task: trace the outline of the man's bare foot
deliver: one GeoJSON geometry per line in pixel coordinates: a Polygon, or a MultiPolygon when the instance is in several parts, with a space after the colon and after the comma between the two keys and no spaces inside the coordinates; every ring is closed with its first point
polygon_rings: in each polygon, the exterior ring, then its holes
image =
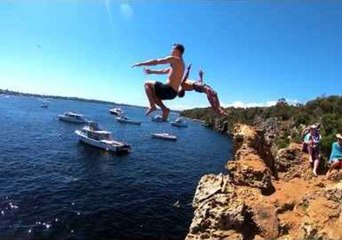
{"type": "Polygon", "coordinates": [[[147,116],[152,112],[156,110],[156,107],[154,106],[150,107],[146,110],[146,116],[147,116]]]}
{"type": "Polygon", "coordinates": [[[221,115],[228,116],[228,113],[225,112],[223,108],[219,108],[221,109],[219,110],[221,115]]]}
{"type": "Polygon", "coordinates": [[[163,113],[162,118],[163,121],[167,121],[170,110],[168,108],[164,108],[166,109],[163,109],[163,113]]]}

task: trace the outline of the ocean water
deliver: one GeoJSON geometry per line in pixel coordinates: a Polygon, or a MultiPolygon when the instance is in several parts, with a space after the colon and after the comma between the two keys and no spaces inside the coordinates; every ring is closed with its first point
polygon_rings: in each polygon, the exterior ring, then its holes
{"type": "MultiPolygon", "coordinates": [[[[225,172],[224,165],[231,156],[231,142],[227,137],[208,129],[193,121],[188,121],[189,128],[176,128],[167,123],[156,123],[144,115],[145,109],[136,107],[123,107],[129,117],[142,121],[142,126],[126,125],[118,122],[108,111],[111,105],[85,102],[51,99],[49,109],[40,108],[41,101],[36,97],[0,96],[0,239],[184,239],[188,231],[193,215],[191,203],[198,182],[203,174],[225,172]],[[80,125],[58,121],[57,115],[70,110],[80,112],[88,118],[99,122],[102,127],[113,132],[114,137],[119,140],[128,142],[132,147],[132,152],[125,155],[115,155],[80,143],[74,132],[80,125]],[[179,141],[171,142],[151,138],[151,132],[168,132],[177,135],[179,141]],[[173,206],[179,200],[180,207],[173,206]]],[[[178,115],[172,112],[169,119],[175,119],[178,115]]]]}

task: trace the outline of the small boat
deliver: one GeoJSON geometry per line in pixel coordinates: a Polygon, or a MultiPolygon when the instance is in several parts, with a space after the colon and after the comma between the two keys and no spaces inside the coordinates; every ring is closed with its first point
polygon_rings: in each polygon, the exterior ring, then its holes
{"type": "Polygon", "coordinates": [[[152,134],[152,137],[155,138],[167,140],[174,141],[178,140],[176,139],[178,138],[174,135],[172,135],[168,133],[156,133],[152,134]]]}
{"type": "Polygon", "coordinates": [[[88,122],[87,121],[82,114],[80,114],[72,112],[65,112],[64,114],[58,115],[59,120],[69,122],[76,123],[80,123],[80,124],[84,123],[88,122]]]}
{"type": "Polygon", "coordinates": [[[111,108],[109,111],[110,113],[115,115],[120,116],[124,114],[124,111],[119,107],[113,107],[115,108],[111,108]]]}
{"type": "Polygon", "coordinates": [[[42,108],[48,108],[49,107],[48,103],[43,103],[39,106],[42,108]]]}
{"type": "Polygon", "coordinates": [[[121,142],[114,140],[113,141],[112,133],[108,131],[105,131],[98,127],[98,124],[95,122],[88,122],[88,125],[84,126],[81,130],[76,130],[74,134],[78,135],[80,141],[92,146],[108,151],[118,153],[125,153],[130,152],[131,148],[127,143],[121,142]]]}
{"type": "Polygon", "coordinates": [[[173,126],[180,127],[188,127],[188,125],[187,125],[185,120],[182,118],[178,118],[173,122],[171,122],[172,127],[173,126]]]}
{"type": "Polygon", "coordinates": [[[141,122],[139,121],[134,120],[130,119],[125,116],[122,115],[118,117],[117,116],[116,120],[121,123],[124,123],[137,125],[141,125],[141,122]]]}

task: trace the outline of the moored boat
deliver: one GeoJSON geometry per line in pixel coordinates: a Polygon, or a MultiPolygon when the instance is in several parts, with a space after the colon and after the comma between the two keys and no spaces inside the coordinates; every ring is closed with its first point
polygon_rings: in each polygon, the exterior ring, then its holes
{"type": "Polygon", "coordinates": [[[113,107],[115,108],[111,108],[109,111],[110,113],[115,115],[120,116],[124,114],[124,110],[123,112],[122,108],[118,107],[113,107]]]}
{"type": "Polygon", "coordinates": [[[118,117],[117,116],[116,120],[121,123],[124,123],[136,125],[141,125],[141,122],[139,121],[134,120],[130,119],[125,116],[122,115],[118,117]]]}
{"type": "Polygon", "coordinates": [[[108,131],[105,131],[98,127],[98,124],[95,122],[89,122],[87,126],[85,126],[80,130],[76,130],[74,134],[78,135],[80,141],[92,146],[108,151],[118,153],[125,153],[130,152],[131,148],[127,143],[114,140],[112,136],[112,133],[108,131]]]}
{"type": "Polygon", "coordinates": [[[153,136],[151,137],[161,139],[167,140],[174,141],[178,140],[176,139],[178,138],[174,135],[167,133],[155,133],[151,135],[153,136]]]}
{"type": "Polygon", "coordinates": [[[72,112],[65,112],[64,114],[58,115],[59,120],[69,122],[75,123],[79,123],[82,124],[87,122],[87,121],[84,117],[84,115],[72,112]]]}
{"type": "Polygon", "coordinates": [[[39,106],[42,108],[48,108],[49,107],[48,103],[43,103],[39,106]]]}
{"type": "Polygon", "coordinates": [[[185,120],[182,118],[177,118],[175,121],[171,122],[172,127],[173,126],[180,127],[188,127],[188,125],[187,125],[185,120]]]}

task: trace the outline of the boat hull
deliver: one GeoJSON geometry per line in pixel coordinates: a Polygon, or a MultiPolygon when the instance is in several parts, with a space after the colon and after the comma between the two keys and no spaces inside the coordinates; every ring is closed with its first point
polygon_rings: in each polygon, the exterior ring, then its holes
{"type": "Polygon", "coordinates": [[[127,120],[119,118],[116,118],[118,122],[123,123],[137,125],[141,125],[141,122],[132,120],[127,120]]]}
{"type": "Polygon", "coordinates": [[[164,140],[173,141],[177,141],[177,137],[175,136],[170,135],[168,136],[157,134],[152,134],[152,138],[160,139],[164,140]]]}
{"type": "Polygon", "coordinates": [[[82,133],[80,130],[76,130],[74,134],[78,135],[80,141],[87,144],[92,146],[98,148],[102,149],[106,151],[118,153],[125,153],[130,152],[130,146],[124,143],[116,142],[119,144],[115,145],[110,145],[105,143],[101,141],[99,141],[89,138],[83,134],[82,133]]]}
{"type": "Polygon", "coordinates": [[[188,126],[184,124],[180,124],[175,122],[172,122],[171,125],[177,127],[184,127],[182,128],[187,127],[188,127],[188,126]]]}
{"type": "Polygon", "coordinates": [[[119,116],[123,115],[124,112],[123,111],[113,110],[115,109],[110,109],[109,112],[114,115],[119,116]]]}
{"type": "Polygon", "coordinates": [[[68,117],[61,115],[58,116],[58,117],[60,121],[70,122],[73,123],[82,124],[86,123],[86,120],[82,119],[76,119],[68,117]]]}

